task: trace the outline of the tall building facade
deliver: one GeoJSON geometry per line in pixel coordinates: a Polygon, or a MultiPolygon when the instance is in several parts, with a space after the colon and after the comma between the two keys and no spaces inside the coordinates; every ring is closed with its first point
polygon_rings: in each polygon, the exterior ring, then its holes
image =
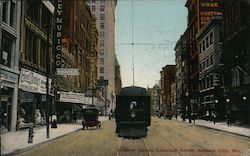
{"type": "Polygon", "coordinates": [[[250,101],[250,64],[249,58],[250,54],[250,24],[250,0],[223,0],[223,47],[223,51],[222,58],[224,65],[224,73],[225,83],[224,98],[222,99],[226,104],[226,109],[227,113],[231,113],[234,119],[242,122],[243,123],[249,123],[250,101]]]}
{"type": "Polygon", "coordinates": [[[58,120],[63,122],[72,120],[70,117],[73,113],[76,118],[80,118],[81,114],[82,105],[87,105],[92,104],[97,105],[96,95],[95,93],[97,85],[97,62],[99,50],[98,45],[98,33],[95,22],[96,21],[89,8],[85,1],[78,0],[74,1],[62,0],[62,31],[61,40],[62,44],[61,59],[61,68],[75,68],[79,70],[79,75],[71,75],[61,76],[57,75],[57,90],[61,92],[59,95],[60,97],[66,94],[68,95],[69,99],[65,99],[63,100],[59,98],[56,102],[60,103],[56,105],[56,111],[58,116],[58,120]],[[93,103],[88,103],[86,99],[92,99],[89,97],[82,98],[85,96],[93,96],[93,103]],[[74,101],[70,101],[71,96],[76,98],[78,102],[74,101]]]}
{"type": "Polygon", "coordinates": [[[95,15],[96,19],[97,28],[99,33],[99,46],[100,50],[99,57],[99,63],[98,72],[97,76],[98,76],[99,83],[102,93],[102,95],[105,99],[105,113],[111,109],[115,109],[115,94],[116,96],[115,89],[115,11],[117,0],[88,0],[87,2],[93,14],[95,15]]]}
{"type": "MultiPolygon", "coordinates": [[[[41,1],[38,2],[34,0],[22,0],[21,3],[21,20],[20,53],[20,67],[19,90],[19,96],[18,100],[19,102],[17,114],[18,114],[18,121],[23,119],[27,122],[31,122],[35,124],[44,124],[45,122],[46,102],[52,103],[54,95],[52,84],[54,77],[54,67],[53,47],[52,49],[53,41],[53,16],[54,6],[52,2],[48,1],[45,2],[41,1]],[[49,94],[50,96],[47,100],[46,93],[46,89],[47,75],[48,76],[49,90],[49,94]]],[[[17,122],[17,128],[22,128],[21,122],[17,122]]]]}
{"type": "Polygon", "coordinates": [[[1,1],[0,4],[0,63],[0,104],[1,110],[0,114],[1,122],[1,132],[8,131],[15,131],[16,129],[17,114],[18,102],[18,80],[20,72],[19,69],[19,55],[20,35],[21,1],[17,0],[11,1],[1,1]]]}
{"type": "Polygon", "coordinates": [[[200,31],[197,36],[199,44],[199,82],[200,102],[200,106],[198,110],[197,109],[198,114],[204,114],[208,111],[211,116],[212,111],[217,114],[217,118],[221,118],[225,116],[225,103],[221,100],[223,95],[223,74],[221,74],[222,68],[221,56],[222,52],[222,16],[217,15],[212,18],[211,21],[206,24],[200,31]]]}
{"type": "Polygon", "coordinates": [[[198,41],[196,36],[197,34],[206,23],[215,15],[221,15],[222,13],[222,9],[221,4],[219,0],[187,0],[186,4],[185,5],[188,9],[188,25],[189,41],[188,45],[189,57],[189,89],[187,93],[191,106],[194,110],[191,110],[195,112],[196,112],[195,108],[199,107],[199,76],[199,58],[198,41]]]}

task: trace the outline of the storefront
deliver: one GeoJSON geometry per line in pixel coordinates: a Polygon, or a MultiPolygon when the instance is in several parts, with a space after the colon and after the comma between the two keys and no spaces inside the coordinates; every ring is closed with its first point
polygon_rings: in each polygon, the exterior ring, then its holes
{"type": "Polygon", "coordinates": [[[18,73],[16,73],[2,69],[0,69],[1,81],[0,92],[0,96],[1,106],[0,104],[1,110],[1,128],[2,132],[11,131],[15,131],[16,129],[17,103],[17,96],[18,88],[17,90],[18,78],[18,73]]]}
{"type": "MultiPolygon", "coordinates": [[[[26,123],[32,123],[36,125],[42,125],[46,124],[46,117],[45,113],[46,107],[46,102],[49,102],[49,112],[51,112],[52,104],[52,100],[54,95],[51,86],[51,79],[49,79],[49,95],[50,95],[48,100],[46,100],[46,77],[40,74],[34,72],[30,70],[22,68],[21,70],[19,84],[19,95],[20,100],[18,110],[18,119],[20,119],[26,123]]],[[[22,128],[22,127],[19,122],[18,124],[18,128],[22,128]]]]}

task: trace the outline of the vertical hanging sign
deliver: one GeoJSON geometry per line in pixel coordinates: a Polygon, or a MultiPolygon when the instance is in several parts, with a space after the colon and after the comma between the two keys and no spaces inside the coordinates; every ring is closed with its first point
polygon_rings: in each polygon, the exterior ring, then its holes
{"type": "Polygon", "coordinates": [[[63,3],[62,5],[62,0],[56,0],[55,3],[56,3],[55,6],[55,24],[56,28],[54,29],[56,29],[55,38],[55,67],[57,68],[61,68],[61,53],[62,47],[61,43],[62,31],[62,9],[63,11],[62,7],[63,3]]]}

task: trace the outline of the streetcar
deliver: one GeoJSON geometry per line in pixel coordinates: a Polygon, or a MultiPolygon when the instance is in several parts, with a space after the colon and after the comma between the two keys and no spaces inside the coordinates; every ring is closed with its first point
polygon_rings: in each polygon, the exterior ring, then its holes
{"type": "Polygon", "coordinates": [[[98,116],[99,112],[97,108],[93,106],[88,106],[90,107],[87,107],[83,109],[82,110],[83,120],[82,122],[83,130],[88,129],[90,127],[96,127],[97,129],[101,127],[101,123],[98,119],[98,116]]]}
{"type": "Polygon", "coordinates": [[[131,87],[126,87],[122,88],[120,93],[116,96],[116,133],[117,133],[119,137],[127,137],[131,138],[146,137],[147,133],[147,127],[149,127],[151,123],[151,116],[150,97],[145,88],[134,86],[129,86],[131,87]]]}

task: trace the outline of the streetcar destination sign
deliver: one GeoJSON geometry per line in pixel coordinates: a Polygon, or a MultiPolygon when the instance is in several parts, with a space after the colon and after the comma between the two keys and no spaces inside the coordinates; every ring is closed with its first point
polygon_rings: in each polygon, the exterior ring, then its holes
{"type": "Polygon", "coordinates": [[[57,68],[56,71],[57,75],[79,75],[80,73],[79,74],[79,69],[77,68],[57,68]]]}

